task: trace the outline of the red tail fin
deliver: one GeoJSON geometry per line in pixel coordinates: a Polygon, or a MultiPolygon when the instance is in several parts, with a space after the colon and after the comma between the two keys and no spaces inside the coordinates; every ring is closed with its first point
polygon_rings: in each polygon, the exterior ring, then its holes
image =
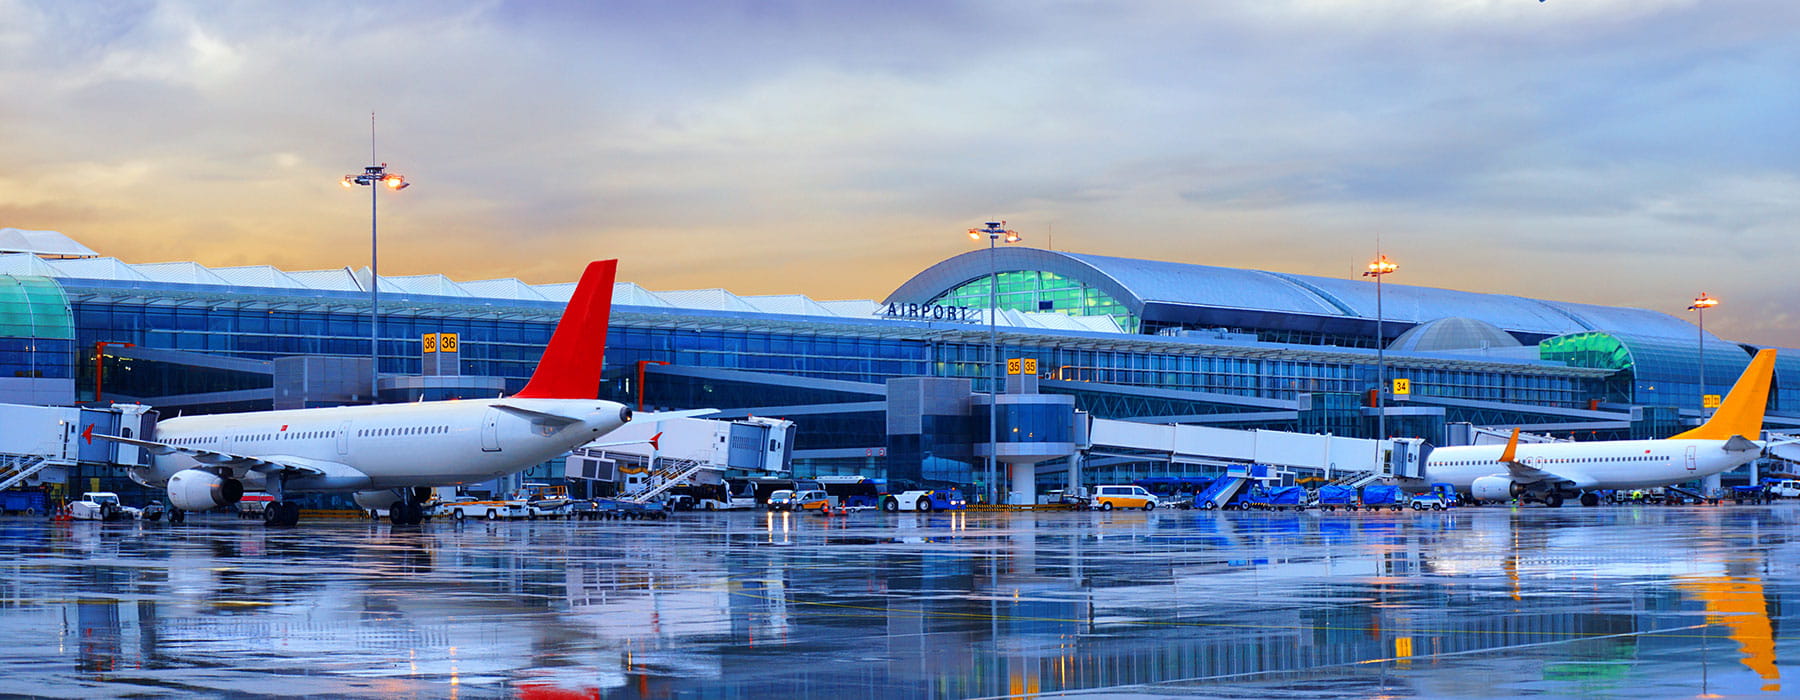
{"type": "Polygon", "coordinates": [[[592,399],[598,395],[617,259],[589,263],[531,379],[514,398],[592,399]]]}

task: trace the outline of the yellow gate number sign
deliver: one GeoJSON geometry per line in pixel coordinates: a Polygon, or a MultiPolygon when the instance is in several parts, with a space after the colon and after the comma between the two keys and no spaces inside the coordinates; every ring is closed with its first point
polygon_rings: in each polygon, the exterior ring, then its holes
{"type": "Polygon", "coordinates": [[[1007,375],[1036,375],[1038,371],[1038,364],[1036,359],[1032,358],[1012,358],[1007,360],[1007,375]]]}
{"type": "Polygon", "coordinates": [[[1028,375],[1038,375],[1038,369],[1037,360],[1033,358],[1028,358],[1023,360],[1023,374],[1028,375]]]}
{"type": "Polygon", "coordinates": [[[1397,378],[1393,380],[1393,394],[1398,395],[1410,395],[1410,379],[1397,378]]]}
{"type": "Polygon", "coordinates": [[[428,333],[422,335],[423,353],[445,352],[450,353],[458,352],[458,334],[452,333],[428,333]]]}
{"type": "Polygon", "coordinates": [[[1020,375],[1022,368],[1022,360],[1017,358],[1007,359],[1007,375],[1020,375]]]}
{"type": "Polygon", "coordinates": [[[1703,408],[1719,408],[1721,404],[1721,395],[1715,394],[1705,394],[1703,397],[1703,408]]]}

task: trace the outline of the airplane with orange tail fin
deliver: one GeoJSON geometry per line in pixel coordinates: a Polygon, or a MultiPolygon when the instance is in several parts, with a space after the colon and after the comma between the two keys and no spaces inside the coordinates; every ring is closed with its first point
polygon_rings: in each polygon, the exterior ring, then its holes
{"type": "Polygon", "coordinates": [[[1596,505],[1599,500],[1593,491],[1609,489],[1632,489],[1668,486],[1727,471],[1758,458],[1763,453],[1762,425],[1772,379],[1776,350],[1760,350],[1710,419],[1698,427],[1662,440],[1641,440],[1521,444],[1517,428],[1505,446],[1490,445],[1437,448],[1429,453],[1424,469],[1424,483],[1447,483],[1477,500],[1533,499],[1555,508],[1567,497],[1578,496],[1584,505],[1596,505]]]}

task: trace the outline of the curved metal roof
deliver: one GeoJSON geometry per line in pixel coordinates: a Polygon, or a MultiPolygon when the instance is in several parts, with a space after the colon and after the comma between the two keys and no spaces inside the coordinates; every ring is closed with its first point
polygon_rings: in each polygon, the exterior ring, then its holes
{"type": "MultiPolygon", "coordinates": [[[[944,260],[908,280],[887,298],[887,302],[922,303],[992,271],[1041,270],[1064,275],[1105,291],[1141,317],[1148,306],[1163,305],[1193,309],[1226,309],[1374,322],[1377,304],[1375,285],[1361,278],[1334,278],[1160,261],[1142,260],[1024,248],[1003,248],[993,251],[975,250],[944,260]]],[[[1383,284],[1381,317],[1396,324],[1419,324],[1445,317],[1467,317],[1484,321],[1508,331],[1545,337],[1594,330],[1614,331],[1642,337],[1694,337],[1695,326],[1671,315],[1642,309],[1581,304],[1390,283],[1383,284]]]]}
{"type": "Polygon", "coordinates": [[[1413,327],[1402,334],[1388,346],[1388,351],[1409,352],[1438,352],[1454,350],[1522,347],[1521,343],[1514,337],[1490,323],[1464,317],[1450,317],[1432,321],[1413,327]]]}

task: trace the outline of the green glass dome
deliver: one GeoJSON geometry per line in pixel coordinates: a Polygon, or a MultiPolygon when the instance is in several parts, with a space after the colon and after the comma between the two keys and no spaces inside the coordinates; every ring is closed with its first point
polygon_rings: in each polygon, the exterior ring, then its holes
{"type": "Polygon", "coordinates": [[[0,275],[0,338],[23,338],[72,340],[74,336],[71,309],[63,289],[55,280],[46,277],[0,275]]]}

